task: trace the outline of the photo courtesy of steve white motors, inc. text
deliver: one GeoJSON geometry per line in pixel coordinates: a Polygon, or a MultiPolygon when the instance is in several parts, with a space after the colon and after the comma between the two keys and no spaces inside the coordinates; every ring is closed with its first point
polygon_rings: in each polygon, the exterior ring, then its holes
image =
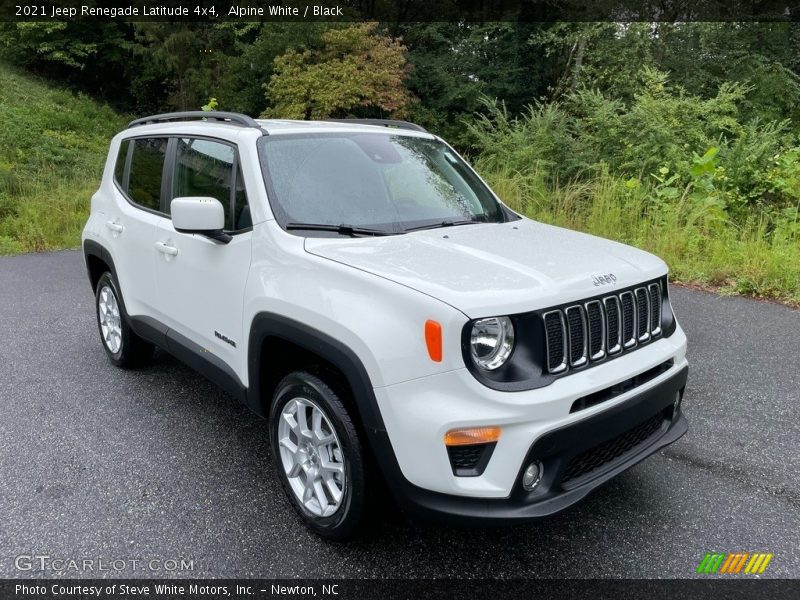
{"type": "Polygon", "coordinates": [[[322,584],[316,585],[296,584],[292,585],[274,584],[257,586],[237,584],[232,585],[222,584],[172,583],[145,583],[129,584],[125,583],[93,584],[67,584],[63,583],[45,584],[20,584],[14,586],[15,596],[34,596],[39,597],[48,595],[57,596],[101,597],[106,596],[182,596],[189,595],[195,597],[245,596],[268,593],[273,596],[299,596],[303,597],[322,596],[337,596],[341,593],[339,584],[322,584]]]}
{"type": "Polygon", "coordinates": [[[128,5],[108,6],[66,6],[38,4],[22,5],[15,5],[14,14],[17,18],[49,18],[58,20],[97,17],[101,18],[178,17],[216,18],[221,17],[245,18],[288,17],[304,18],[309,17],[340,17],[345,16],[340,6],[324,6],[311,4],[287,5],[274,4],[266,7],[243,5],[232,6],[225,11],[218,9],[213,5],[205,6],[191,4],[168,6],[158,4],[139,6],[128,5]]]}

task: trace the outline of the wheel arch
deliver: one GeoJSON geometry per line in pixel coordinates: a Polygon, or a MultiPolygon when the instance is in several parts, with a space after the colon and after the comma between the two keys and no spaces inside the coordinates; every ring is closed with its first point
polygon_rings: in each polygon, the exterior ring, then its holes
{"type": "Polygon", "coordinates": [[[88,275],[93,292],[95,292],[97,284],[104,271],[110,271],[116,282],[119,281],[116,275],[116,271],[114,263],[108,251],[100,243],[90,240],[86,240],[83,245],[84,257],[88,275]]]}
{"type": "Polygon", "coordinates": [[[248,345],[248,386],[247,403],[253,411],[263,416],[268,416],[272,391],[288,365],[294,363],[305,364],[306,368],[313,366],[335,371],[352,393],[358,419],[368,433],[385,430],[367,370],[355,352],[338,340],[305,324],[274,313],[260,312],[252,319],[248,345]],[[271,366],[267,366],[267,361],[272,356],[276,357],[271,366]]]}
{"type": "MultiPolygon", "coordinates": [[[[88,277],[92,286],[92,293],[96,294],[97,283],[104,272],[110,273],[118,290],[118,300],[121,310],[125,313],[126,317],[130,319],[125,302],[124,296],[113,259],[107,249],[97,242],[90,240],[85,240],[83,244],[83,248],[88,277]]],[[[141,331],[138,327],[132,326],[133,331],[141,336],[141,331]]]]}
{"type": "MultiPolygon", "coordinates": [[[[251,323],[248,347],[248,375],[247,403],[250,409],[268,419],[272,390],[268,389],[270,375],[262,366],[270,351],[282,351],[288,346],[322,362],[322,366],[332,367],[342,378],[351,393],[356,414],[352,416],[357,428],[365,434],[364,444],[367,451],[377,463],[378,471],[396,499],[402,504],[406,504],[406,495],[402,491],[408,483],[403,476],[388,437],[368,373],[362,361],[354,351],[342,342],[308,325],[274,313],[259,312],[251,323]]],[[[274,376],[272,381],[277,384],[280,377],[274,376]]]]}

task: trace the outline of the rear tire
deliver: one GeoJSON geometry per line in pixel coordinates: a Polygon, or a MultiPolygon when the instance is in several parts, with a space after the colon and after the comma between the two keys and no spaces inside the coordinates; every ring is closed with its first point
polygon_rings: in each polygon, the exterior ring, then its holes
{"type": "Polygon", "coordinates": [[[96,288],[96,311],[98,326],[103,347],[111,363],[122,368],[138,367],[149,361],[152,356],[154,347],[134,333],[130,324],[119,289],[113,277],[109,272],[105,272],[99,279],[96,288]]]}
{"type": "Polygon", "coordinates": [[[285,377],[277,386],[271,406],[269,423],[272,452],[280,480],[292,504],[307,526],[318,535],[331,540],[341,541],[355,534],[364,517],[367,493],[367,481],[363,445],[351,416],[345,407],[343,393],[336,393],[334,383],[305,371],[296,371],[285,377]]]}

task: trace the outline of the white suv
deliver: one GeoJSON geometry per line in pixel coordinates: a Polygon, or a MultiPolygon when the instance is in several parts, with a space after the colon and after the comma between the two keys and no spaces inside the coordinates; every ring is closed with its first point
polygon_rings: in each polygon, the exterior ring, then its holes
{"type": "Polygon", "coordinates": [[[186,362],[267,419],[276,466],[288,496],[308,525],[322,536],[343,540],[363,518],[375,488],[384,480],[402,508],[415,514],[463,519],[505,521],[546,516],[568,507],[602,483],[680,437],[688,428],[680,407],[687,376],[686,339],[670,308],[666,263],[648,253],[607,240],[531,221],[512,212],[448,144],[413,123],[377,120],[309,122],[253,119],[236,113],[196,112],[159,115],[137,120],[112,140],[104,174],[83,233],[83,251],[96,302],[99,330],[109,360],[122,368],[142,364],[156,345],[186,362]]]}

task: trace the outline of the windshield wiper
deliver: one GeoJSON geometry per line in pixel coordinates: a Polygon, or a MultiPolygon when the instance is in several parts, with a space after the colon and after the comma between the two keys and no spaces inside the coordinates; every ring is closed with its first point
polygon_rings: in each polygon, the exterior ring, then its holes
{"type": "Polygon", "coordinates": [[[330,231],[338,233],[342,235],[348,235],[352,237],[359,235],[382,236],[393,235],[393,232],[384,230],[360,227],[347,224],[339,224],[339,225],[315,223],[301,223],[291,222],[286,225],[284,229],[291,230],[330,231]]]}
{"type": "Polygon", "coordinates": [[[423,225],[405,228],[406,232],[421,230],[463,225],[484,223],[484,221],[473,219],[448,219],[423,225]]]}

